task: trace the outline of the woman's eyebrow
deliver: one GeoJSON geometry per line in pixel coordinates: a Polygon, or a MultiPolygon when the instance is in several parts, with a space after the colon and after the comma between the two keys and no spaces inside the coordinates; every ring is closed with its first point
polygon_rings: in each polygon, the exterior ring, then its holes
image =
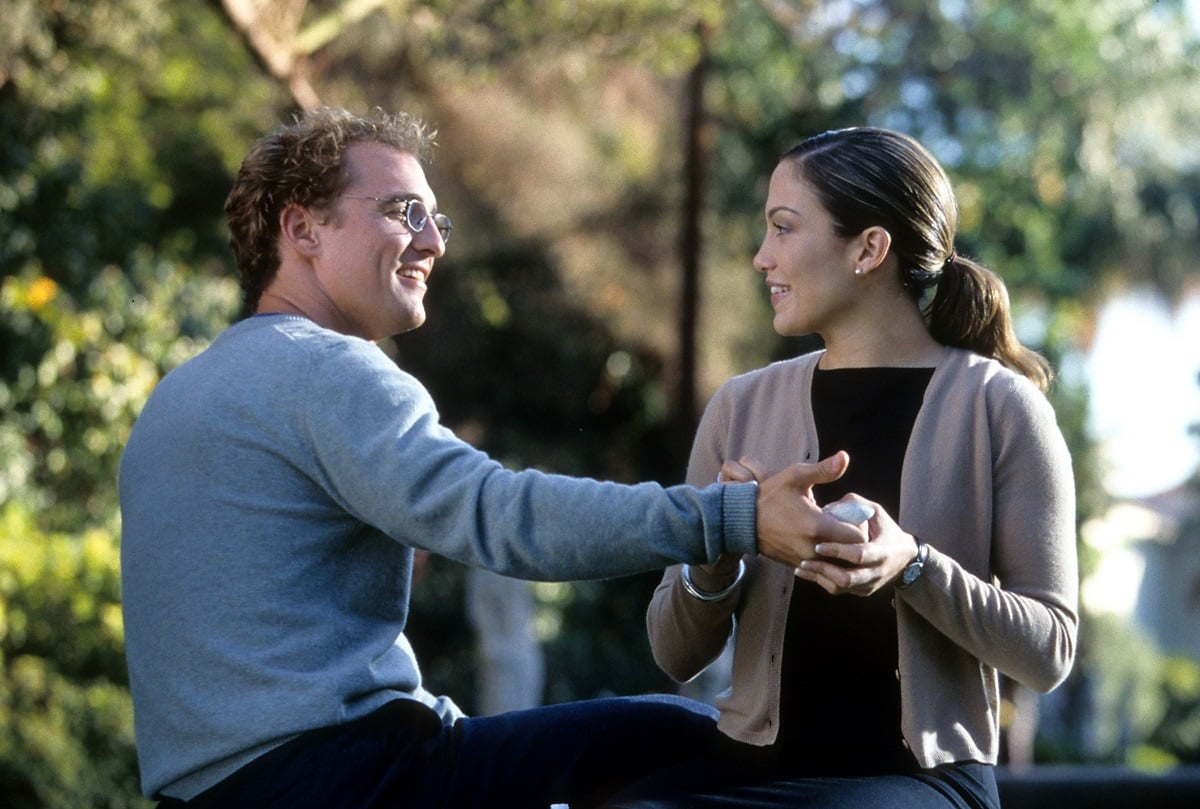
{"type": "Polygon", "coordinates": [[[766,214],[769,217],[781,212],[787,212],[799,216],[801,215],[799,211],[786,205],[778,205],[768,210],[766,214]]]}

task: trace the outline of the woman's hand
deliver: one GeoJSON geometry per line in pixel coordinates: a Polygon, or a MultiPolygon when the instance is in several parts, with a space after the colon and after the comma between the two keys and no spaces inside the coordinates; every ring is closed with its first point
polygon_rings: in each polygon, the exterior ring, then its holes
{"type": "Polygon", "coordinates": [[[770,476],[769,471],[756,459],[749,457],[744,457],[736,461],[732,460],[725,460],[717,476],[717,483],[742,483],[755,482],[760,483],[770,476]]]}
{"type": "Polygon", "coordinates": [[[891,583],[917,555],[916,539],[901,529],[880,505],[850,493],[843,500],[854,499],[874,509],[874,513],[866,522],[869,542],[856,544],[822,542],[815,546],[816,558],[802,562],[796,573],[797,577],[814,582],[833,595],[848,593],[860,596],[868,596],[891,583]]]}

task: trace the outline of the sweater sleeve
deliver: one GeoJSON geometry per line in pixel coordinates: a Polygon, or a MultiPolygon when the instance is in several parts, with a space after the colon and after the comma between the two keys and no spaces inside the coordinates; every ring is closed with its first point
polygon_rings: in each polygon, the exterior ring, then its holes
{"type": "MultiPolygon", "coordinates": [[[[653,657],[660,668],[678,682],[685,682],[697,676],[721,654],[733,629],[733,615],[739,599],[740,589],[719,601],[704,602],[688,594],[681,581],[682,566],[676,565],[665,571],[664,576],[654,593],[647,611],[647,629],[653,657]]],[[[705,411],[692,447],[687,476],[687,483],[700,486],[715,481],[725,455],[724,437],[728,430],[729,388],[718,392],[705,411]]],[[[694,584],[703,591],[716,592],[728,587],[734,580],[736,570],[720,574],[710,574],[698,568],[691,568],[690,573],[694,584]]]]}
{"type": "MultiPolygon", "coordinates": [[[[981,452],[975,463],[990,463],[991,492],[971,492],[982,503],[990,501],[991,535],[989,558],[982,560],[992,576],[975,575],[933,536],[925,574],[914,586],[897,594],[952,641],[982,661],[1033,689],[1046,692],[1066,678],[1074,658],[1078,624],[1077,603],[1078,583],[1073,476],[1070,457],[1048,401],[1024,379],[1007,374],[991,380],[988,386],[986,444],[990,445],[990,457],[981,452]]],[[[961,432],[948,437],[956,442],[965,440],[961,432]]],[[[946,545],[955,538],[943,536],[946,545]]]]}
{"type": "Polygon", "coordinates": [[[401,542],[510,576],[541,580],[563,580],[626,575],[683,561],[704,562],[726,552],[750,553],[755,551],[756,494],[752,486],[665,487],[647,483],[632,486],[526,471],[511,471],[459,439],[441,424],[431,398],[417,380],[400,370],[381,351],[338,344],[314,359],[307,395],[308,431],[315,467],[326,488],[350,515],[401,542]]]}

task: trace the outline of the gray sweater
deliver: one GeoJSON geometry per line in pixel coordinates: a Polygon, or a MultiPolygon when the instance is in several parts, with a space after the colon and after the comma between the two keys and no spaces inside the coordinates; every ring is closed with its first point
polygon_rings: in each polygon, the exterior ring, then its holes
{"type": "Polygon", "coordinates": [[[723,552],[755,552],[755,487],[663,488],[653,484],[630,486],[506,469],[442,427],[425,388],[369,342],[325,330],[303,318],[264,315],[227,328],[208,349],[166,376],[147,402],[129,438],[120,469],[123,602],[127,651],[143,792],[187,798],[199,793],[249,761],[307,730],[349,722],[398,697],[420,700],[450,723],[462,715],[449,699],[426,692],[405,630],[414,547],[519,578],[557,580],[620,576],[684,561],[710,561],[723,552]]]}

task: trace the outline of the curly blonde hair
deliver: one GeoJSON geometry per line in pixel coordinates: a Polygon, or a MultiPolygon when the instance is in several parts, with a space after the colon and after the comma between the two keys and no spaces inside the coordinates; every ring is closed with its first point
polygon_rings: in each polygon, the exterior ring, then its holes
{"type": "Polygon", "coordinates": [[[243,297],[243,315],[253,314],[263,291],[279,268],[278,240],[280,233],[280,213],[291,203],[320,209],[331,202],[344,188],[348,180],[342,168],[347,147],[360,142],[380,143],[414,156],[425,166],[433,156],[435,132],[419,119],[405,112],[389,114],[377,109],[371,117],[358,116],[344,109],[323,107],[299,115],[289,124],[283,125],[255,142],[244,159],[224,207],[230,234],[229,243],[238,268],[243,297]]]}

